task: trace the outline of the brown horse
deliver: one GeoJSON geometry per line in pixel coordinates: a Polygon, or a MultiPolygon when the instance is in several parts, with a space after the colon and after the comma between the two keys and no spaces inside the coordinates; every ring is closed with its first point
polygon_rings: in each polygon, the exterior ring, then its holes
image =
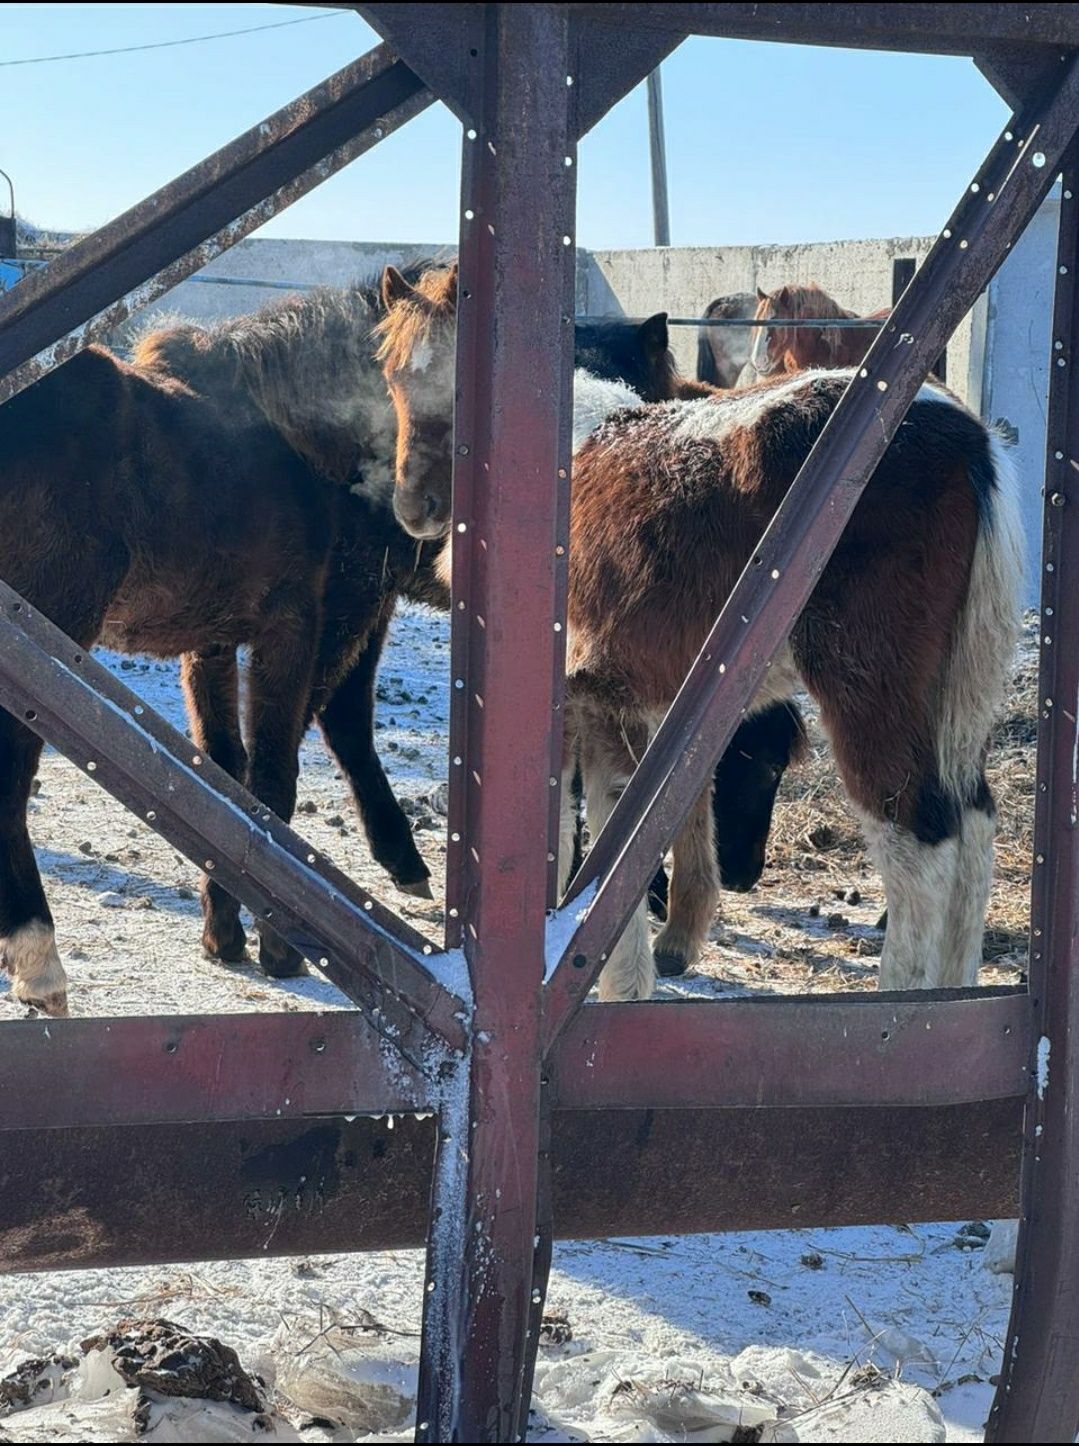
{"type": "MultiPolygon", "coordinates": [[[[205,328],[176,325],[142,339],[132,366],[99,348],[91,348],[0,409],[0,574],[85,647],[101,640],[121,650],[181,657],[184,686],[195,743],[287,820],[295,804],[299,740],[313,716],[352,787],[375,853],[401,887],[428,892],[427,871],[373,748],[373,687],[378,658],[398,595],[444,607],[449,600],[432,568],[434,548],[418,547],[392,517],[394,414],[375,356],[378,295],[360,287],[287,298],[256,314],[205,328]],[[245,744],[239,721],[236,648],[251,649],[245,744]]],[[[15,718],[0,712],[0,944],[18,998],[56,1014],[66,1010],[66,978],[56,950],[53,924],[26,830],[25,808],[42,743],[15,718]]],[[[246,947],[237,904],[218,885],[203,880],[204,945],[213,955],[236,959],[246,947]]],[[[637,345],[634,379],[666,396],[672,374],[663,326],[658,350],[649,329],[625,326],[620,339],[623,366],[637,345]]],[[[267,930],[259,948],[263,969],[277,976],[299,972],[303,961],[267,930]]],[[[588,358],[597,364],[602,352],[593,341],[588,358]]]]}
{"type": "MultiPolygon", "coordinates": [[[[877,327],[777,327],[756,327],[748,362],[749,380],[758,380],[779,372],[796,372],[815,367],[833,368],[859,365],[877,333],[877,327]]],[[[788,319],[855,319],[858,314],[842,307],[814,282],[805,285],[789,284],[767,293],[758,287],[755,320],[765,320],[772,317],[788,319]]],[[[864,319],[871,321],[886,318],[891,312],[886,308],[864,319]]]]}
{"type": "MultiPolygon", "coordinates": [[[[1006,683],[1016,634],[1022,554],[1014,473],[999,441],[943,387],[926,385],[910,408],[765,685],[765,695],[786,696],[796,675],[818,701],[845,784],[884,879],[890,924],[880,967],[881,988],[970,985],[976,981],[992,862],[993,804],[983,771],[991,720],[1006,683]]],[[[725,599],[851,378],[850,371],[804,373],[724,396],[629,410],[624,389],[610,399],[611,419],[583,441],[575,454],[571,523],[566,758],[579,750],[592,826],[601,827],[633,771],[635,753],[670,705],[725,599]]],[[[387,273],[382,357],[398,417],[397,512],[410,531],[431,538],[449,527],[456,275],[425,275],[415,288],[387,273]]],[[[689,965],[705,938],[718,898],[708,794],[696,804],[675,843],[670,915],[655,954],[668,973],[689,965]]],[[[651,993],[655,970],[643,901],[600,978],[601,998],[630,1000],[651,993]]]]}
{"type": "MultiPolygon", "coordinates": [[[[351,699],[337,695],[365,641],[340,625],[334,590],[360,579],[377,600],[384,596],[386,571],[403,580],[416,565],[416,543],[400,535],[384,502],[382,532],[347,489],[358,482],[388,490],[395,421],[374,355],[377,308],[370,294],[356,288],[292,298],[207,337],[177,330],[145,345],[139,368],[92,347],[0,408],[0,575],[85,647],[97,642],[163,657],[185,655],[185,684],[199,743],[285,820],[294,808],[300,739],[313,708],[327,721],[335,698],[346,718],[351,699]],[[250,647],[246,758],[236,719],[234,653],[239,646],[250,647]],[[199,351],[217,381],[200,392],[199,351]],[[227,386],[212,354],[217,344],[227,360],[227,386]],[[170,361],[191,373],[190,384],[168,373],[170,361]]],[[[0,712],[0,941],[17,997],[55,1014],[66,1009],[66,979],[55,946],[53,925],[26,829],[25,808],[42,743],[20,721],[0,712]]],[[[215,889],[204,894],[207,946],[231,956],[243,945],[234,903],[215,889]]],[[[263,934],[260,961],[270,974],[295,973],[302,963],[276,935],[263,934]]],[[[379,614],[372,625],[379,640],[389,618],[379,614]]]]}
{"type": "MultiPolygon", "coordinates": [[[[409,823],[386,778],[374,744],[374,684],[381,651],[399,597],[446,609],[449,593],[435,575],[431,546],[417,546],[393,519],[387,460],[374,454],[389,442],[384,417],[371,425],[372,452],[361,483],[342,498],[323,607],[323,632],[306,721],[316,720],[351,789],[373,855],[403,891],[429,897],[429,871],[415,845],[409,823]]],[[[764,710],[744,724],[717,769],[715,801],[719,866],[725,887],[750,889],[761,873],[776,791],[786,768],[803,747],[802,720],[792,703],[764,710]]],[[[272,307],[254,317],[241,317],[206,328],[180,322],[145,336],[135,349],[134,363],[158,376],[170,376],[238,411],[249,404],[235,382],[236,351],[274,323],[280,308],[272,307]]],[[[575,325],[575,361],[593,376],[626,382],[650,402],[695,393],[700,389],[679,375],[671,357],[665,313],[638,323],[618,318],[575,325]]],[[[238,686],[234,650],[184,656],[182,669],[193,737],[204,750],[237,778],[245,777],[246,760],[237,711],[238,686]]],[[[241,958],[246,944],[237,906],[211,878],[202,879],[202,896],[206,919],[203,942],[208,954],[229,959],[241,958]]],[[[666,877],[661,868],[653,882],[652,899],[657,912],[666,907],[666,877]]],[[[419,262],[409,273],[416,280],[427,266],[419,262]]],[[[371,307],[379,305],[375,292],[366,293],[371,307]]]]}

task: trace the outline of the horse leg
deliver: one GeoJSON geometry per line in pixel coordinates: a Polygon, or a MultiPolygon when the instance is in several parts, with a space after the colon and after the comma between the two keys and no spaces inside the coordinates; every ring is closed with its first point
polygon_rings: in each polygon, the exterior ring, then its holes
{"type": "Polygon", "coordinates": [[[0,956],[12,979],[12,992],[17,999],[51,1016],[67,1016],[67,978],[56,948],[53,919],[47,903],[28,832],[26,814],[31,787],[43,746],[42,740],[5,711],[0,711],[0,956]]]}
{"type": "MultiPolygon", "coordinates": [[[[248,694],[249,789],[284,821],[289,822],[295,807],[299,764],[299,749],[309,714],[315,654],[319,634],[320,608],[313,591],[296,586],[275,596],[273,611],[251,651],[248,694]]],[[[291,977],[305,972],[302,956],[265,923],[260,923],[260,967],[271,977],[291,977]]]]}
{"type": "MultiPolygon", "coordinates": [[[[236,652],[234,648],[221,647],[183,655],[181,659],[181,678],[193,740],[198,748],[239,782],[245,781],[247,758],[240,732],[236,652]]],[[[245,957],[246,936],[240,921],[240,903],[207,874],[200,877],[200,899],[204,920],[202,943],[207,956],[237,963],[245,957]]]]}
{"type": "Polygon", "coordinates": [[[711,784],[694,805],[674,843],[667,924],[656,939],[654,952],[657,971],[662,976],[681,975],[698,958],[719,901],[719,876],[714,838],[711,784]]]}
{"type": "Polygon", "coordinates": [[[871,628],[852,611],[851,622],[839,607],[827,615],[835,625],[805,633],[817,646],[803,649],[803,676],[820,703],[822,722],[830,737],[841,776],[862,824],[867,845],[883,879],[889,921],[878,974],[882,991],[938,987],[945,969],[947,922],[959,875],[962,810],[953,790],[942,783],[937,766],[934,683],[939,670],[938,656],[930,648],[940,630],[927,623],[923,635],[903,630],[898,620],[871,628]],[[927,635],[919,657],[907,638],[927,635]],[[842,652],[820,641],[842,638],[842,652]]]}
{"type": "MultiPolygon", "coordinates": [[[[0,710],[0,956],[12,979],[13,996],[51,1016],[67,1015],[67,978],[56,947],[54,925],[29,836],[26,815],[31,786],[43,748],[42,740],[6,711],[0,710]]],[[[108,604],[127,569],[127,557],[121,545],[93,544],[80,535],[70,547],[59,520],[55,525],[56,549],[48,570],[9,571],[9,582],[84,649],[91,647],[99,635],[108,604]]]]}
{"type": "Polygon", "coordinates": [[[583,788],[576,736],[571,736],[567,728],[564,744],[561,777],[560,813],[557,892],[559,899],[563,897],[582,860],[582,845],[580,821],[580,802],[583,788]]]}
{"type": "Polygon", "coordinates": [[[944,988],[975,987],[982,961],[985,921],[992,879],[995,830],[995,811],[991,794],[983,775],[970,803],[963,811],[960,821],[958,838],[959,856],[945,924],[943,947],[937,984],[944,988]]]}
{"type": "MultiPolygon", "coordinates": [[[[625,732],[614,719],[590,711],[581,734],[581,765],[589,831],[592,838],[598,837],[634,770],[635,760],[627,744],[625,732]]],[[[624,932],[612,949],[599,981],[599,997],[604,1003],[649,998],[654,989],[655,969],[649,935],[646,898],[641,898],[624,932]]]]}
{"type": "Polygon", "coordinates": [[[317,718],[327,746],[338,762],[351,787],[373,857],[386,870],[400,891],[422,898],[431,899],[430,872],[419,853],[409,823],[385,775],[374,743],[375,678],[393,607],[383,611],[354,664],[331,695],[317,718]]]}
{"type": "Polygon", "coordinates": [[[882,877],[888,909],[888,925],[879,968],[879,989],[883,991],[940,987],[945,944],[947,910],[955,888],[960,859],[958,839],[951,837],[930,842],[899,824],[859,808],[868,847],[882,877]]]}

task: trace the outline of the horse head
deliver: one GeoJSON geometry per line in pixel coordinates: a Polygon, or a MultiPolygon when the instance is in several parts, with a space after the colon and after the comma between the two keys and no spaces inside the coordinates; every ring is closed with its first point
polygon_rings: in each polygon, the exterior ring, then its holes
{"type": "Polygon", "coordinates": [[[397,420],[396,479],[393,508],[400,524],[414,537],[433,538],[447,533],[451,518],[452,448],[458,271],[456,266],[426,271],[413,285],[394,266],[387,266],[381,282],[384,316],[377,329],[381,337],[379,356],[397,420]]]}

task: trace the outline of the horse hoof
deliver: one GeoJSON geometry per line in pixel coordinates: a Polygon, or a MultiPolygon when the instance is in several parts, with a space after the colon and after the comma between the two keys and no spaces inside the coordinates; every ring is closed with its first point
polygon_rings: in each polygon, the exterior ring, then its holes
{"type": "Polygon", "coordinates": [[[307,972],[305,961],[299,952],[290,948],[272,950],[267,948],[264,940],[259,953],[259,964],[262,971],[268,977],[280,979],[306,976],[307,972]]]}
{"type": "Polygon", "coordinates": [[[429,877],[412,882],[396,881],[396,887],[401,892],[420,899],[433,900],[434,896],[431,886],[429,877]]]}
{"type": "Polygon", "coordinates": [[[658,975],[662,977],[674,977],[682,975],[686,972],[689,962],[681,953],[666,952],[656,951],[654,955],[655,966],[658,975]]]}
{"type": "Polygon", "coordinates": [[[21,1002],[25,1004],[31,1011],[53,1018],[65,1018],[70,1017],[66,990],[41,997],[31,997],[23,998],[21,1002]]]}
{"type": "Polygon", "coordinates": [[[243,930],[239,929],[237,933],[220,940],[204,934],[202,942],[205,955],[209,959],[226,963],[241,963],[246,961],[247,957],[246,951],[247,939],[243,930]]]}

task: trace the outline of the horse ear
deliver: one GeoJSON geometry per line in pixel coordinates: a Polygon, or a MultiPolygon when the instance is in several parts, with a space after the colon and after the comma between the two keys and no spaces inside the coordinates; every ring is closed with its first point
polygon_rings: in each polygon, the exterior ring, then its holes
{"type": "Polygon", "coordinates": [[[446,299],[449,304],[456,307],[458,296],[458,285],[459,271],[458,262],[454,261],[448,271],[446,286],[446,299]]]}
{"type": "Polygon", "coordinates": [[[668,312],[659,312],[645,320],[638,329],[637,335],[643,350],[648,354],[663,354],[669,349],[669,335],[667,323],[668,312]]]}
{"type": "Polygon", "coordinates": [[[790,290],[788,286],[784,285],[776,294],[775,298],[777,305],[783,308],[789,308],[791,303],[790,290]]]}
{"type": "Polygon", "coordinates": [[[758,301],[763,302],[768,300],[768,295],[758,284],[756,291],[758,301]]]}
{"type": "Polygon", "coordinates": [[[414,289],[401,273],[392,265],[387,265],[384,270],[381,281],[381,296],[384,307],[388,310],[396,304],[414,295],[414,289]]]}

